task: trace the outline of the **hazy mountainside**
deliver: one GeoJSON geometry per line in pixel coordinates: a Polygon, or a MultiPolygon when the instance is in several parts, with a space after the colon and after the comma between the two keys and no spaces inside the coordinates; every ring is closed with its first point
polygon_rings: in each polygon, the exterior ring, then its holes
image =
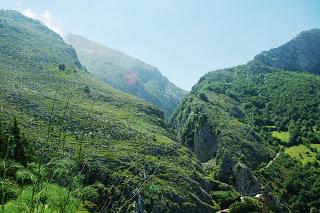
{"type": "Polygon", "coordinates": [[[245,65],[211,72],[202,77],[184,101],[180,105],[169,120],[169,124],[176,133],[180,142],[188,146],[197,156],[204,165],[209,176],[232,185],[242,194],[257,194],[262,186],[269,197],[269,207],[275,212],[316,212],[320,207],[319,196],[320,184],[319,168],[320,156],[320,78],[319,74],[320,36],[320,30],[311,30],[299,34],[295,39],[280,47],[256,56],[254,60],[245,65]]]}
{"type": "Polygon", "coordinates": [[[84,38],[78,35],[70,34],[66,38],[66,42],[72,45],[76,50],[82,64],[85,65],[88,71],[96,75],[101,79],[107,82],[114,87],[123,91],[144,99],[152,103],[164,111],[165,117],[170,115],[181,100],[187,93],[170,82],[167,78],[162,75],[158,69],[141,61],[136,59],[121,52],[95,43],[84,38]]]}
{"type": "Polygon", "coordinates": [[[212,212],[241,199],[233,187],[206,177],[200,163],[188,149],[173,140],[161,116],[162,112],[150,104],[135,97],[112,88],[86,71],[82,69],[73,48],[63,42],[61,38],[39,22],[26,17],[17,12],[0,10],[0,50],[1,54],[0,73],[0,155],[1,209],[5,212],[22,212],[26,210],[41,212],[73,212],[77,209],[105,212],[199,212],[212,212]],[[227,196],[228,200],[220,199],[227,196]]]}

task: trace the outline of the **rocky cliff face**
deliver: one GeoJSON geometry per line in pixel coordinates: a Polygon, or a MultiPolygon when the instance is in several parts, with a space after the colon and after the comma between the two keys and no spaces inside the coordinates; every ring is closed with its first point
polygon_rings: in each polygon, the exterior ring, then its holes
{"type": "Polygon", "coordinates": [[[233,168],[233,174],[235,178],[235,184],[234,184],[237,190],[243,195],[251,195],[259,192],[260,190],[259,182],[257,178],[253,175],[249,167],[244,164],[240,162],[238,162],[233,168]]]}
{"type": "Polygon", "coordinates": [[[251,195],[259,192],[260,191],[260,187],[258,179],[253,175],[251,169],[245,164],[236,160],[237,159],[233,158],[231,153],[223,156],[221,160],[220,170],[218,171],[217,176],[221,181],[228,183],[234,186],[241,195],[251,195]]]}
{"type": "Polygon", "coordinates": [[[218,143],[217,138],[213,133],[212,128],[204,123],[201,123],[199,127],[194,134],[194,143],[192,148],[194,152],[200,161],[201,162],[205,162],[215,157],[215,155],[217,151],[218,143]]]}
{"type": "Polygon", "coordinates": [[[268,51],[265,51],[255,57],[255,60],[262,62],[262,63],[270,66],[287,70],[294,70],[307,71],[320,75],[320,29],[311,29],[313,30],[305,31],[301,32],[298,36],[285,44],[277,48],[272,49],[268,51]]]}
{"type": "Polygon", "coordinates": [[[222,73],[227,80],[241,70],[233,69],[225,72],[218,72],[204,78],[195,86],[193,91],[177,110],[170,120],[169,125],[178,132],[176,132],[179,137],[179,141],[189,147],[195,154],[202,163],[206,163],[206,167],[212,167],[207,170],[212,170],[216,171],[216,176],[219,180],[232,185],[243,195],[247,195],[259,192],[260,187],[258,180],[254,175],[251,170],[264,161],[268,161],[272,155],[265,145],[257,135],[250,127],[244,124],[245,114],[243,110],[239,107],[239,103],[234,96],[230,95],[232,98],[213,92],[211,87],[209,92],[202,88],[208,88],[211,82],[216,82],[222,73]],[[215,163],[211,165],[212,159],[215,163]]]}

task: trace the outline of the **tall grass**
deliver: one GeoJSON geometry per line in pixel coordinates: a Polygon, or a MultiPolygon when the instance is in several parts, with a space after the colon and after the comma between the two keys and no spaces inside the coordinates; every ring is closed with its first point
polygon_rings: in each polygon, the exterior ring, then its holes
{"type": "MultiPolygon", "coordinates": [[[[20,212],[21,208],[28,212],[42,212],[48,207],[46,202],[50,202],[42,199],[49,199],[53,192],[52,190],[61,190],[49,184],[56,182],[54,179],[54,175],[49,175],[50,171],[54,171],[55,167],[51,168],[50,166],[56,164],[57,161],[66,157],[66,160],[70,160],[70,156],[64,156],[65,143],[61,144],[61,141],[63,137],[63,126],[60,122],[58,133],[57,145],[59,150],[56,156],[48,160],[46,156],[53,144],[52,134],[54,134],[53,121],[54,116],[58,99],[57,98],[57,92],[55,92],[49,111],[49,116],[47,124],[47,131],[44,145],[43,142],[38,150],[39,154],[40,154],[36,162],[29,162],[25,169],[34,173],[36,179],[32,181],[31,186],[24,187],[24,180],[20,185],[20,191],[15,201],[13,200],[6,204],[6,186],[8,163],[7,163],[10,150],[9,144],[11,140],[10,136],[6,142],[7,144],[6,156],[1,160],[1,165],[3,172],[1,186],[1,211],[4,212],[9,211],[20,212]]],[[[66,212],[71,212],[68,206],[70,202],[74,203],[73,191],[79,191],[79,189],[73,187],[73,183],[77,176],[82,173],[86,164],[83,164],[83,168],[78,172],[73,175],[67,183],[65,196],[59,202],[59,212],[63,213],[66,212]]],[[[63,114],[63,118],[66,118],[69,105],[69,101],[67,101],[64,108],[63,114]]],[[[3,127],[3,123],[0,118],[0,133],[2,133],[3,127]]],[[[77,206],[79,206],[81,202],[77,201],[77,206]]],[[[84,138],[84,132],[80,138],[84,138]]],[[[79,142],[79,146],[83,145],[79,142]]],[[[76,148],[81,150],[81,147],[76,148]]],[[[49,204],[49,206],[53,204],[49,204]]]]}

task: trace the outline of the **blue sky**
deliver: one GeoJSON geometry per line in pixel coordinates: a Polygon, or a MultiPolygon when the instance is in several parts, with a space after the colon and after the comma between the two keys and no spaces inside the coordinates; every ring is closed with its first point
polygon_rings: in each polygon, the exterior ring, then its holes
{"type": "Polygon", "coordinates": [[[110,47],[120,50],[143,61],[158,67],[160,71],[179,87],[189,90],[198,80],[201,76],[210,71],[245,63],[251,59],[260,52],[280,45],[294,37],[300,31],[312,28],[320,28],[320,0],[222,0],[218,1],[214,0],[121,0],[57,0],[53,1],[45,0],[1,0],[1,8],[6,9],[15,9],[35,18],[43,20],[48,26],[61,34],[74,33],[82,35],[89,39],[110,47]]]}

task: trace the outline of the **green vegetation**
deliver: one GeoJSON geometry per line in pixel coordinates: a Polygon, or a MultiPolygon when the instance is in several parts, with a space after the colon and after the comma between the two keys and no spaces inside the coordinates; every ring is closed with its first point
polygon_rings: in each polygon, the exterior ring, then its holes
{"type": "MultiPolygon", "coordinates": [[[[262,205],[251,196],[262,191],[261,186],[265,187],[264,193],[268,193],[269,210],[276,212],[313,212],[320,208],[320,122],[320,77],[307,72],[283,70],[274,65],[269,66],[256,59],[247,64],[206,74],[177,108],[168,122],[169,130],[163,119],[162,111],[141,99],[119,91],[87,72],[80,64],[72,47],[64,43],[62,39],[39,22],[25,17],[17,12],[0,10],[0,185],[0,202],[2,212],[177,212],[214,212],[222,208],[229,208],[231,212],[258,212],[262,205]]],[[[116,85],[124,79],[135,89],[139,88],[158,99],[146,99],[170,112],[185,93],[169,83],[156,69],[110,49],[111,65],[102,59],[101,66],[111,69],[108,78],[116,85]],[[118,76],[119,63],[133,69],[124,76],[118,76]],[[160,87],[162,94],[156,93],[160,87]]]]}
{"type": "Polygon", "coordinates": [[[61,37],[57,34],[44,26],[39,22],[25,17],[21,14],[12,10],[0,10],[0,32],[1,30],[0,39],[0,64],[2,69],[7,70],[14,69],[36,70],[45,68],[48,63],[60,64],[64,64],[66,69],[80,70],[81,66],[77,58],[76,52],[74,50],[70,45],[66,45],[61,37]]]}
{"type": "Polygon", "coordinates": [[[307,164],[307,163],[316,161],[316,156],[317,154],[313,152],[308,148],[305,145],[301,144],[297,146],[293,146],[285,149],[285,153],[289,155],[291,157],[299,161],[303,164],[307,164]]]}
{"type": "MultiPolygon", "coordinates": [[[[57,172],[56,168],[37,163],[43,156],[37,160],[37,157],[31,149],[31,144],[21,132],[17,119],[14,119],[10,128],[8,128],[1,123],[0,140],[1,146],[6,148],[0,151],[1,158],[0,163],[0,178],[1,188],[0,192],[1,208],[2,212],[21,212],[25,211],[32,212],[74,212],[81,201],[80,195],[75,187],[70,184],[67,189],[60,185],[55,184],[53,180],[49,178],[49,174],[54,174],[57,172]]],[[[53,161],[49,162],[52,166],[53,161]]]]}
{"type": "Polygon", "coordinates": [[[317,212],[313,210],[320,208],[320,196],[319,192],[320,188],[319,184],[320,180],[320,167],[318,162],[308,163],[303,165],[297,161],[296,161],[285,154],[281,154],[269,167],[265,167],[259,171],[261,180],[265,183],[269,190],[270,201],[274,203],[269,206],[275,212],[313,212],[317,212]]]}
{"type": "Polygon", "coordinates": [[[95,43],[77,35],[69,34],[66,39],[66,41],[73,46],[76,50],[80,60],[86,67],[88,71],[94,74],[114,87],[120,90],[144,99],[152,103],[160,109],[164,111],[165,118],[168,118],[182,99],[187,93],[170,82],[167,78],[162,75],[158,69],[154,67],[121,52],[95,43]]]}
{"type": "Polygon", "coordinates": [[[210,194],[215,191],[233,191],[233,188],[206,176],[198,160],[187,148],[174,141],[172,134],[167,130],[161,111],[145,101],[117,90],[82,69],[73,49],[64,43],[62,39],[39,22],[25,17],[15,11],[1,11],[0,18],[5,24],[1,25],[0,50],[18,53],[12,55],[2,52],[0,62],[0,136],[1,166],[0,172],[2,207],[5,211],[28,209],[32,212],[73,212],[79,209],[83,211],[131,212],[141,207],[148,212],[167,212],[200,211],[213,212],[221,208],[210,194]],[[18,52],[16,44],[20,42],[22,51],[18,52]],[[33,48],[28,48],[30,43],[33,48]]]}
{"type": "Polygon", "coordinates": [[[235,186],[241,195],[250,195],[259,192],[259,188],[255,186],[254,176],[258,177],[260,185],[268,188],[271,197],[276,204],[270,207],[272,211],[279,211],[308,212],[312,209],[319,209],[319,198],[314,190],[307,186],[319,181],[319,172],[318,161],[320,154],[316,147],[320,144],[320,109],[320,78],[317,74],[316,65],[319,71],[319,59],[316,48],[320,40],[320,30],[313,30],[304,33],[284,47],[261,54],[270,56],[270,63],[265,63],[266,61],[259,56],[245,65],[238,66],[208,73],[199,80],[185,100],[180,104],[168,122],[173,131],[178,136],[178,140],[192,150],[202,162],[206,163],[206,170],[210,176],[224,182],[235,186]],[[286,65],[300,66],[294,61],[288,61],[293,58],[300,60],[305,60],[302,66],[315,60],[318,64],[310,64],[307,70],[314,73],[305,72],[297,67],[293,71],[281,69],[286,65]],[[304,196],[298,195],[298,191],[291,192],[286,185],[281,184],[281,181],[288,182],[293,181],[288,174],[298,179],[294,182],[304,196]],[[299,183],[307,174],[311,175],[307,183],[299,183]],[[308,48],[312,49],[314,55],[300,55],[308,52],[308,48]],[[286,169],[287,161],[297,165],[286,169]],[[300,54],[291,57],[287,54],[300,54]],[[286,51],[286,49],[294,49],[294,51],[286,51]],[[305,168],[307,170],[306,174],[302,172],[305,168]],[[294,174],[296,168],[299,174],[294,174]],[[279,51],[279,55],[273,53],[279,51]],[[291,197],[287,195],[293,193],[291,197]],[[308,47],[303,46],[305,43],[308,47]]]}
{"type": "Polygon", "coordinates": [[[320,144],[310,144],[311,147],[315,149],[316,149],[317,152],[320,152],[320,144]]]}
{"type": "Polygon", "coordinates": [[[230,190],[228,191],[215,191],[212,193],[212,197],[220,204],[220,207],[224,209],[229,207],[232,204],[239,201],[240,199],[240,194],[234,190],[235,191],[230,190]]]}
{"type": "Polygon", "coordinates": [[[294,70],[307,71],[316,74],[320,74],[319,64],[320,60],[319,53],[320,44],[319,39],[320,29],[310,29],[312,30],[303,31],[300,33],[293,39],[278,48],[274,48],[268,51],[265,51],[255,57],[255,60],[267,65],[287,70],[294,70]]]}
{"type": "Polygon", "coordinates": [[[59,64],[59,68],[61,71],[65,71],[65,65],[63,64],[59,64]]]}
{"type": "Polygon", "coordinates": [[[25,188],[14,201],[11,201],[6,204],[4,208],[4,212],[19,212],[28,211],[32,212],[36,209],[35,211],[44,212],[74,212],[78,209],[77,206],[79,205],[77,200],[72,196],[68,194],[68,190],[53,184],[43,185],[44,190],[41,191],[36,195],[35,200],[31,201],[33,192],[33,188],[29,187],[25,188]],[[31,205],[29,205],[36,202],[38,206],[35,207],[31,205]]]}
{"type": "Polygon", "coordinates": [[[231,205],[230,208],[230,213],[256,213],[260,212],[261,206],[261,204],[256,199],[249,197],[243,197],[243,199],[241,202],[237,202],[231,205]]]}
{"type": "Polygon", "coordinates": [[[287,143],[289,142],[290,134],[289,132],[273,131],[272,133],[272,137],[276,138],[282,141],[287,143]]]}

